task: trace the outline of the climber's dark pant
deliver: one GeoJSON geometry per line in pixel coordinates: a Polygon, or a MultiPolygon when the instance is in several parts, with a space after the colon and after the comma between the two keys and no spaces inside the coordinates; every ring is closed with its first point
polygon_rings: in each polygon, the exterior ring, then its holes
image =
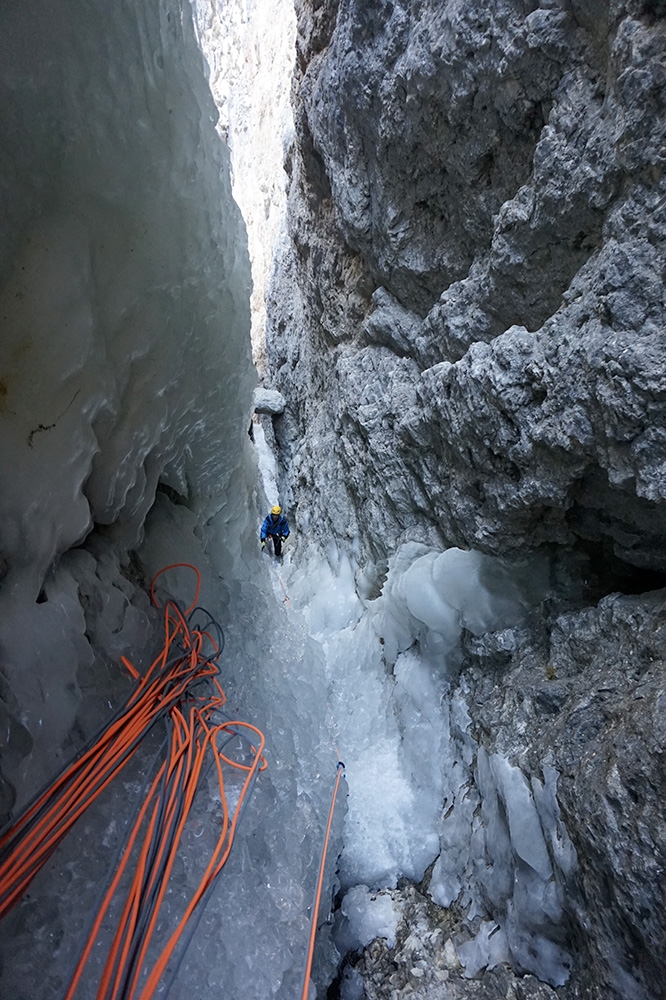
{"type": "Polygon", "coordinates": [[[281,556],[282,552],[282,540],[281,536],[277,535],[270,535],[270,533],[267,537],[267,541],[272,541],[274,548],[274,552],[276,556],[281,556]]]}

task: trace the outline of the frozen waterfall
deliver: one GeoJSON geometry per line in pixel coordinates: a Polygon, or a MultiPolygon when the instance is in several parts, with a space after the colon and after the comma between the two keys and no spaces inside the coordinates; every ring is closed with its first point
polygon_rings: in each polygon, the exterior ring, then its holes
{"type": "MultiPolygon", "coordinates": [[[[256,531],[263,494],[259,465],[275,490],[267,451],[257,455],[247,433],[255,378],[250,349],[250,275],[245,227],[231,193],[229,151],[216,131],[216,117],[188,2],[110,3],[106,0],[32,0],[0,9],[0,78],[3,131],[0,172],[4,219],[0,237],[1,354],[0,595],[2,810],[6,819],[52,778],[127,694],[131,683],[119,657],[143,669],[155,653],[157,618],[145,591],[153,572],[174,561],[196,563],[203,575],[202,603],[220,621],[226,636],[222,682],[234,713],[266,732],[268,765],[244,814],[236,845],[175,980],[175,997],[224,995],[228,1000],[300,997],[311,902],[338,751],[347,764],[348,798],[336,814],[314,977],[321,998],[343,952],[395,933],[398,917],[387,893],[404,877],[419,882],[431,868],[430,896],[443,907],[460,898],[469,909],[476,936],[458,949],[468,973],[505,960],[554,984],[565,981],[569,961],[560,936],[561,879],[576,863],[556,805],[557,773],[551,768],[531,787],[514,763],[477,745],[457,673],[460,634],[509,629],[544,591],[543,566],[529,566],[529,585],[497,561],[455,548],[440,553],[412,542],[397,549],[380,596],[371,600],[353,552],[333,539],[324,555],[297,538],[280,571],[259,554],[256,531]]],[[[63,996],[93,906],[143,781],[140,760],[84,818],[2,925],[0,995],[45,1000],[63,996]]],[[[174,920],[192,888],[196,864],[219,817],[215,795],[204,787],[194,827],[166,898],[164,921],[174,920]]],[[[187,602],[190,582],[184,571],[169,578],[174,597],[187,602]]],[[[94,953],[84,988],[90,991],[103,959],[94,953]]]]}
{"type": "Polygon", "coordinates": [[[329,550],[329,561],[288,556],[281,574],[294,608],[301,609],[309,629],[322,646],[327,693],[327,723],[347,764],[348,808],[344,824],[340,874],[343,897],[334,939],[341,953],[367,945],[377,936],[394,943],[397,918],[383,892],[405,877],[418,884],[433,865],[428,884],[431,899],[446,908],[458,899],[478,932],[473,940],[459,943],[458,958],[471,975],[505,961],[556,986],[566,982],[571,961],[564,945],[562,883],[576,869],[575,853],[560,818],[556,797],[557,771],[545,765],[543,782],[534,779],[531,788],[520,770],[498,752],[490,756],[471,734],[464,685],[458,685],[459,641],[463,628],[475,635],[498,630],[508,644],[528,605],[544,596],[544,564],[533,563],[514,574],[492,558],[454,548],[437,553],[410,542],[396,551],[380,598],[362,602],[355,588],[355,564],[341,552],[329,550]]]}

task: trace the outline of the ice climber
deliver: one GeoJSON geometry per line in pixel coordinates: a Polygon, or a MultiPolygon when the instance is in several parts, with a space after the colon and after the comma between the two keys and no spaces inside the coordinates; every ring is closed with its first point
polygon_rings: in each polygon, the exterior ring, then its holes
{"type": "Polygon", "coordinates": [[[267,541],[272,541],[275,555],[280,558],[282,551],[282,543],[289,536],[290,532],[289,526],[280,506],[276,504],[271,508],[271,512],[265,519],[262,525],[261,532],[261,548],[264,549],[267,541]]]}

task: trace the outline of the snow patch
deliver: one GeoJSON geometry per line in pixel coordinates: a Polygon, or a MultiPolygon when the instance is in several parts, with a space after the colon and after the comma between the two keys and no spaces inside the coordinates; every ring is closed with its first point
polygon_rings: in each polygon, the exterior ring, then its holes
{"type": "Polygon", "coordinates": [[[348,922],[351,946],[355,950],[365,947],[377,938],[384,938],[389,948],[395,947],[397,930],[400,914],[395,908],[390,894],[385,892],[371,893],[366,886],[361,885],[351,889],[346,893],[341,905],[341,909],[348,922]]]}

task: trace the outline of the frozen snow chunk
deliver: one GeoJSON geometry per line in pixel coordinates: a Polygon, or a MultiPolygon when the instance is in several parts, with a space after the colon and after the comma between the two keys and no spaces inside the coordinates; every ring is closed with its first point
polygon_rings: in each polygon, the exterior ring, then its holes
{"type": "Polygon", "coordinates": [[[348,923],[350,932],[356,948],[365,947],[378,937],[385,938],[390,949],[395,946],[396,936],[400,915],[394,907],[392,897],[386,892],[371,893],[365,885],[359,885],[349,890],[342,901],[341,910],[348,923]]]}
{"type": "Polygon", "coordinates": [[[460,617],[448,602],[440,594],[433,578],[433,565],[435,560],[430,554],[419,559],[408,569],[403,578],[402,587],[408,609],[415,618],[440,635],[454,643],[460,633],[460,617]]]}
{"type": "Polygon", "coordinates": [[[477,785],[482,799],[483,835],[486,856],[478,857],[477,876],[485,890],[486,897],[492,908],[501,911],[507,899],[511,896],[514,878],[514,857],[505,812],[499,798],[489,756],[483,747],[480,747],[477,756],[477,785]]]}
{"type": "Polygon", "coordinates": [[[559,775],[556,769],[546,763],[542,768],[544,779],[543,783],[536,778],[532,778],[532,791],[546,839],[550,847],[552,857],[556,864],[565,876],[569,876],[577,869],[578,863],[575,849],[562,822],[557,797],[557,783],[559,775]]]}
{"type": "MultiPolygon", "coordinates": [[[[443,849],[434,867],[429,888],[429,894],[435,903],[441,907],[448,908],[459,895],[463,887],[462,877],[467,859],[462,852],[457,838],[455,838],[458,849],[455,854],[447,853],[443,849]]],[[[469,827],[466,827],[466,832],[469,832],[469,827]]]]}
{"type": "Polygon", "coordinates": [[[493,754],[490,760],[490,766],[503,802],[508,821],[512,847],[518,856],[545,880],[551,876],[552,870],[537,810],[526,779],[521,770],[513,766],[499,754],[493,754]]]}
{"type": "Polygon", "coordinates": [[[435,559],[432,569],[433,582],[441,598],[460,613],[463,626],[476,635],[515,623],[521,618],[523,607],[520,591],[511,574],[499,561],[476,551],[466,551],[454,547],[446,550],[435,559]]]}
{"type": "Polygon", "coordinates": [[[498,754],[490,756],[480,747],[477,756],[477,782],[482,798],[482,813],[484,825],[484,856],[475,859],[474,867],[478,878],[485,891],[485,902],[500,921],[507,938],[509,952],[515,968],[532,973],[552,985],[560,985],[567,981],[570,964],[569,956],[560,945],[561,933],[559,926],[562,916],[562,890],[555,878],[544,833],[544,816],[554,822],[554,805],[550,796],[554,794],[554,777],[548,770],[546,788],[536,782],[534,798],[523,773],[498,754]]]}
{"type": "Polygon", "coordinates": [[[434,867],[429,888],[429,893],[434,902],[443,907],[449,907],[468,883],[472,860],[471,852],[475,810],[479,802],[479,797],[474,788],[464,786],[454,798],[453,805],[442,820],[440,832],[440,854],[434,867]]]}
{"type": "Polygon", "coordinates": [[[463,627],[477,635],[514,625],[519,622],[527,605],[541,598],[543,588],[539,578],[540,564],[517,569],[506,567],[501,561],[477,552],[451,548],[439,553],[416,543],[405,543],[389,561],[389,575],[381,597],[372,613],[385,643],[386,662],[391,662],[417,640],[426,659],[440,667],[445,666],[463,627]]]}
{"type": "Polygon", "coordinates": [[[562,986],[568,981],[572,961],[567,952],[554,940],[530,926],[526,926],[513,906],[509,904],[506,928],[508,942],[513,964],[521,970],[534,973],[538,978],[552,986],[562,986]]]}
{"type": "Polygon", "coordinates": [[[285,397],[278,391],[258,387],[254,389],[253,400],[253,406],[256,413],[275,416],[284,412],[286,402],[285,397]]]}
{"type": "Polygon", "coordinates": [[[472,978],[485,968],[491,969],[504,962],[509,962],[509,952],[506,934],[494,921],[482,922],[480,929],[474,939],[457,947],[457,953],[460,961],[464,968],[464,977],[472,978]]]}
{"type": "MultiPolygon", "coordinates": [[[[451,700],[451,724],[453,728],[458,730],[462,734],[466,734],[471,726],[472,721],[467,704],[463,698],[459,696],[454,696],[451,700]]],[[[474,745],[474,741],[468,741],[474,745]]]]}
{"type": "Polygon", "coordinates": [[[442,740],[439,755],[443,771],[442,800],[444,804],[443,815],[440,820],[440,855],[434,867],[429,889],[430,895],[437,904],[448,907],[468,885],[473,864],[473,836],[480,797],[472,778],[471,764],[476,748],[476,743],[467,733],[470,721],[464,701],[460,698],[455,698],[450,702],[443,703],[442,710],[445,736],[442,740]]]}

